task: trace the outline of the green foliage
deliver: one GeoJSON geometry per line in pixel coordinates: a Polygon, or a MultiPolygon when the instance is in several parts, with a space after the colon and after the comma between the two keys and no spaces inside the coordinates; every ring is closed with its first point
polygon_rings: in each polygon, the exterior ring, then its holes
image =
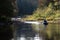
{"type": "MultiPolygon", "coordinates": [[[[58,2],[56,3],[55,1],[53,5],[52,3],[53,2],[49,3],[49,5],[48,6],[43,8],[44,9],[38,8],[36,8],[38,9],[33,12],[33,15],[30,15],[35,19],[33,20],[44,19],[48,19],[46,20],[50,19],[55,20],[56,18],[60,18],[60,13],[59,15],[60,11],[58,8],[58,4],[59,6],[58,2]]],[[[28,17],[28,19],[29,19],[29,18],[28,17]]],[[[32,19],[31,18],[31,20],[32,20],[32,19]]]]}

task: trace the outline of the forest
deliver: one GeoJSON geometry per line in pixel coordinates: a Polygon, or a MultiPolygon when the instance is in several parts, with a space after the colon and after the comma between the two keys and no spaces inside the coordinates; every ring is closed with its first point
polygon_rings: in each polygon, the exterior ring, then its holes
{"type": "MultiPolygon", "coordinates": [[[[54,0],[49,0],[48,2],[47,0],[43,1],[40,0],[40,2],[37,3],[39,5],[34,5],[37,6],[36,8],[35,7],[31,15],[25,15],[26,17],[23,18],[24,20],[42,20],[43,19],[51,20],[51,21],[58,20],[60,19],[60,14],[59,13],[60,13],[60,1],[59,0],[55,0],[55,1],[54,0]]],[[[29,10],[31,9],[32,10],[30,6],[30,9],[29,10]]],[[[29,14],[29,13],[26,13],[29,14]]],[[[29,12],[27,11],[27,12],[29,12]]],[[[39,0],[38,0],[39,1],[39,0]]],[[[32,6],[33,7],[33,6],[32,6]]],[[[24,8],[24,7],[23,7],[24,8]]],[[[25,11],[26,12],[26,11],[25,11]]],[[[22,14],[23,14],[23,13],[22,14]]]]}

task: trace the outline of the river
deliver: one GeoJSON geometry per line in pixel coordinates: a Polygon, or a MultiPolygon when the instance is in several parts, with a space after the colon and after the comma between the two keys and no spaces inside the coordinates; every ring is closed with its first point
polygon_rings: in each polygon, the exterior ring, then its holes
{"type": "MultiPolygon", "coordinates": [[[[14,37],[14,40],[46,40],[46,36],[44,35],[46,33],[48,36],[47,38],[51,38],[51,37],[54,37],[55,33],[59,33],[60,27],[59,23],[58,24],[52,23],[51,24],[48,24],[46,28],[44,26],[43,24],[36,25],[36,24],[29,24],[29,23],[20,22],[18,21],[14,23],[14,25],[16,29],[15,29],[15,37],[14,37]],[[39,31],[38,29],[40,29],[39,31]],[[40,33],[40,32],[42,32],[40,33]],[[40,36],[40,35],[42,35],[40,36]],[[45,29],[44,28],[45,28],[45,29]],[[53,34],[54,34],[54,35],[53,34]],[[53,35],[53,36],[52,36],[53,35]],[[45,38],[44,37],[45,37],[45,38]]],[[[12,39],[13,40],[13,39],[12,39]]],[[[55,39],[54,40],[55,40],[55,39]]]]}

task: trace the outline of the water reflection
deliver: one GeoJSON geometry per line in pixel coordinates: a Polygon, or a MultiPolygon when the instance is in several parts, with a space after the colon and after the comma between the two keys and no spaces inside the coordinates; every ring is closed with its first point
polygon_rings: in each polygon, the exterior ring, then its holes
{"type": "MultiPolygon", "coordinates": [[[[15,30],[16,30],[15,34],[16,32],[15,37],[16,35],[15,39],[20,40],[40,40],[40,38],[36,31],[34,29],[33,31],[32,24],[25,23],[17,21],[18,22],[15,22],[14,26],[15,24],[16,28],[15,30]]],[[[38,29],[38,31],[39,31],[39,30],[38,29]]]]}
{"type": "Polygon", "coordinates": [[[16,36],[15,38],[16,38],[16,40],[46,40],[47,39],[47,40],[49,39],[52,40],[53,39],[53,40],[56,40],[58,38],[59,39],[59,37],[58,37],[59,36],[58,33],[60,33],[59,30],[60,30],[60,25],[59,24],[54,24],[53,22],[52,24],[48,24],[47,28],[45,30],[43,30],[44,29],[44,25],[43,24],[40,24],[40,25],[35,25],[35,24],[27,24],[27,23],[23,23],[23,22],[17,22],[14,24],[16,26],[16,32],[15,33],[17,34],[15,35],[16,36]],[[43,29],[38,31],[38,28],[43,29]],[[53,38],[56,37],[56,39],[53,38]],[[48,35],[48,36],[45,36],[48,35]],[[57,35],[58,35],[58,36],[57,35]]]}
{"type": "Polygon", "coordinates": [[[38,36],[40,35],[36,34],[35,37],[28,37],[20,36],[22,37],[17,37],[17,40],[42,40],[44,38],[40,37],[38,36]]]}

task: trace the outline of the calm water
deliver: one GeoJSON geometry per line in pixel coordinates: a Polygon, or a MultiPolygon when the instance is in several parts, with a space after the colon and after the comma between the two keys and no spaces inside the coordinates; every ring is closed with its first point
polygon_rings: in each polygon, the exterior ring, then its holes
{"type": "MultiPolygon", "coordinates": [[[[17,21],[14,25],[16,26],[16,32],[14,33],[16,33],[14,38],[16,39],[14,40],[45,40],[46,36],[45,34],[47,34],[49,38],[51,38],[53,34],[57,33],[58,34],[60,33],[60,24],[52,23],[47,25],[47,27],[46,27],[42,24],[37,25],[35,24],[30,24],[18,22],[17,21]]],[[[58,36],[59,36],[60,35],[58,35],[58,36]]],[[[54,36],[53,35],[53,37],[54,37],[54,36]]],[[[55,40],[55,39],[54,38],[54,40],[55,40]]]]}

